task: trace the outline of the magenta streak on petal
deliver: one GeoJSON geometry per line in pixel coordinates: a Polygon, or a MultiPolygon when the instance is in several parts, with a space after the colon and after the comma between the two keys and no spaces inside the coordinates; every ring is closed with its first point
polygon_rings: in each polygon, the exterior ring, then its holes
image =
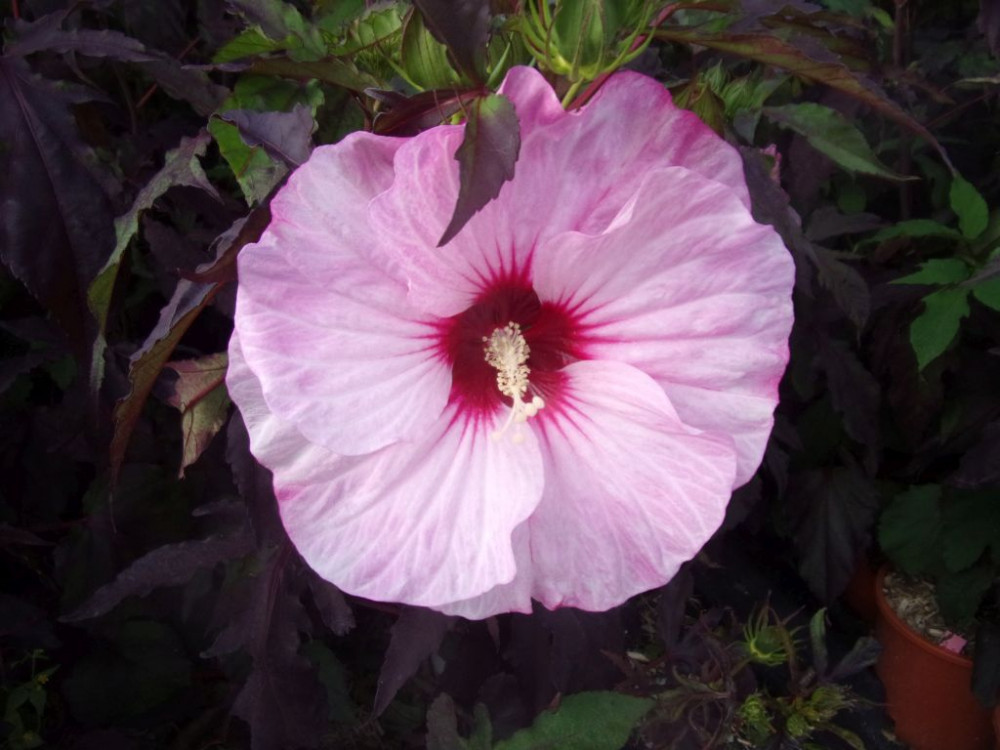
{"type": "Polygon", "coordinates": [[[511,322],[518,323],[530,350],[528,365],[531,370],[529,378],[531,392],[542,396],[546,403],[545,412],[559,409],[564,379],[560,370],[571,362],[585,358],[580,342],[580,323],[561,303],[541,302],[531,286],[527,270],[500,272],[485,285],[472,306],[456,316],[441,321],[437,327],[437,353],[452,369],[452,385],[449,402],[458,405],[456,416],[476,422],[493,414],[507,399],[499,392],[496,382],[496,370],[486,362],[483,338],[490,336],[495,329],[511,322]]]}

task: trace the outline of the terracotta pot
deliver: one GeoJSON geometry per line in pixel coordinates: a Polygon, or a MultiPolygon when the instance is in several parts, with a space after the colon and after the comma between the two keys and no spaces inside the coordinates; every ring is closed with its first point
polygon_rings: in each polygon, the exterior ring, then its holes
{"type": "Polygon", "coordinates": [[[995,745],[996,750],[1000,750],[1000,705],[998,705],[994,708],[993,715],[993,723],[994,733],[996,738],[995,745]]]}
{"type": "Polygon", "coordinates": [[[876,621],[876,635],[883,649],[876,666],[877,673],[885,686],[889,713],[896,725],[895,735],[914,750],[990,750],[995,743],[990,711],[978,703],[971,692],[972,661],[932,644],[910,629],[892,610],[883,593],[883,581],[888,568],[884,565],[878,573],[875,589],[878,617],[876,621]]]}

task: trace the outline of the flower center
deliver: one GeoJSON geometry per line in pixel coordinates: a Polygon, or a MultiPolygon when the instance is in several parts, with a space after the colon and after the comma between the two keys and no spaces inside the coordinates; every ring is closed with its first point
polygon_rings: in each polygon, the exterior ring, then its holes
{"type": "MultiPolygon", "coordinates": [[[[511,424],[524,422],[538,413],[545,405],[544,400],[536,393],[529,402],[524,400],[528,390],[530,369],[527,365],[530,350],[517,322],[508,322],[505,327],[495,329],[491,335],[482,339],[485,346],[485,361],[497,370],[496,383],[500,393],[512,399],[512,410],[505,424],[492,436],[498,440],[511,424]]],[[[522,442],[524,438],[522,434],[516,432],[511,439],[515,442],[522,442]]]]}

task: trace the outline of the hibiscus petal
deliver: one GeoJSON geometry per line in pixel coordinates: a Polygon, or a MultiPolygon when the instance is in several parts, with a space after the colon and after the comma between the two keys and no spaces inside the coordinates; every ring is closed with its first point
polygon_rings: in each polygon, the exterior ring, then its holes
{"type": "Polygon", "coordinates": [[[719,138],[693,114],[675,107],[667,90],[650,78],[625,72],[612,77],[580,112],[564,112],[550,87],[538,71],[521,67],[510,70],[500,91],[514,101],[520,125],[521,149],[513,180],[503,185],[498,197],[478,212],[445,248],[435,247],[450,219],[458,193],[458,164],[453,157],[462,140],[463,128],[442,127],[427,131],[406,142],[395,155],[395,183],[371,202],[371,224],[381,228],[381,247],[388,265],[398,266],[408,279],[411,299],[418,308],[445,317],[464,311],[489,283],[527,269],[537,246],[551,236],[568,231],[599,233],[630,216],[638,191],[648,171],[679,164],[727,187],[746,207],[750,206],[739,153],[719,138]]]}
{"type": "Polygon", "coordinates": [[[326,480],[313,483],[287,482],[282,466],[274,467],[276,491],[285,528],[305,560],[319,575],[351,594],[378,600],[434,607],[473,598],[515,578],[516,566],[511,537],[514,529],[530,515],[540,500],[543,483],[542,464],[538,443],[528,430],[523,443],[490,437],[506,415],[472,424],[456,417],[450,409],[415,441],[398,443],[368,456],[337,461],[326,480]]]}
{"type": "MultiPolygon", "coordinates": [[[[260,381],[268,407],[283,421],[291,423],[309,440],[339,454],[359,456],[424,431],[441,413],[448,399],[452,373],[435,351],[436,331],[431,323],[421,320],[406,301],[405,287],[371,266],[345,264],[342,276],[328,280],[307,276],[289,264],[288,253],[278,249],[274,235],[269,233],[259,244],[245,248],[239,259],[240,290],[235,315],[235,325],[248,366],[260,381]]],[[[305,236],[295,247],[299,251],[311,241],[305,236]]]]}
{"type": "Polygon", "coordinates": [[[446,614],[459,616],[474,620],[481,620],[501,613],[516,612],[528,614],[532,613],[532,569],[530,549],[530,530],[527,522],[517,527],[513,532],[512,543],[517,569],[514,579],[507,583],[499,584],[483,594],[472,598],[440,606],[436,608],[446,614]]]}
{"type": "Polygon", "coordinates": [[[553,117],[553,92],[539,72],[526,68],[513,68],[500,90],[513,100],[522,124],[522,147],[517,176],[518,190],[507,195],[507,216],[518,217],[524,228],[520,241],[529,247],[556,233],[572,230],[587,233],[603,232],[623,210],[628,210],[646,174],[652,169],[681,165],[729,188],[748,209],[750,205],[740,155],[691,112],[676,107],[665,87],[651,78],[627,71],[613,75],[583,109],[553,117]]]}
{"type": "Polygon", "coordinates": [[[623,361],[644,371],[659,383],[687,425],[733,437],[740,454],[736,482],[747,482],[760,463],[777,401],[777,387],[788,359],[787,339],[792,323],[791,287],[794,270],[790,256],[773,229],[755,223],[739,198],[722,185],[678,166],[650,173],[640,192],[631,218],[599,237],[570,233],[555,238],[538,253],[533,266],[533,285],[543,301],[557,302],[573,313],[583,331],[582,349],[589,358],[623,361]]]}
{"type": "Polygon", "coordinates": [[[288,257],[290,263],[309,277],[330,284],[341,278],[346,268],[360,267],[368,271],[384,262],[383,272],[392,273],[392,263],[378,253],[378,244],[372,240],[378,232],[369,222],[368,204],[373,198],[390,187],[394,179],[393,159],[404,140],[360,132],[350,134],[334,146],[322,146],[315,149],[307,162],[297,169],[271,203],[272,222],[264,239],[272,238],[288,257]]]}
{"type": "Polygon", "coordinates": [[[238,333],[234,332],[229,345],[226,383],[229,394],[245,421],[250,440],[251,452],[261,464],[273,470],[279,469],[284,481],[303,483],[325,481],[334,475],[334,466],[342,458],[320,446],[310,442],[292,425],[278,419],[268,407],[259,381],[246,363],[238,333]]]}
{"type": "Polygon", "coordinates": [[[566,385],[560,408],[539,415],[540,442],[545,462],[545,492],[530,522],[534,597],[548,607],[573,606],[588,610],[603,610],[616,606],[634,594],[660,586],[671,578],[683,562],[692,558],[721,523],[735,473],[735,456],[731,441],[723,436],[701,433],[683,424],[657,383],[635,368],[617,362],[581,361],[565,367],[566,385]]]}

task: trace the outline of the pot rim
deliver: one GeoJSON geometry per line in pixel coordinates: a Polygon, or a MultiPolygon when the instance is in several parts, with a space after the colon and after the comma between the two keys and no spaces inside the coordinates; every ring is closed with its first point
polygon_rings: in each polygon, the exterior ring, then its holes
{"type": "Polygon", "coordinates": [[[970,668],[974,664],[970,658],[952,652],[928,641],[918,634],[897,615],[885,597],[883,589],[883,583],[885,576],[890,570],[890,565],[886,563],[880,567],[876,577],[875,590],[876,603],[880,617],[896,630],[900,631],[904,638],[924,651],[957,665],[970,668]]]}

